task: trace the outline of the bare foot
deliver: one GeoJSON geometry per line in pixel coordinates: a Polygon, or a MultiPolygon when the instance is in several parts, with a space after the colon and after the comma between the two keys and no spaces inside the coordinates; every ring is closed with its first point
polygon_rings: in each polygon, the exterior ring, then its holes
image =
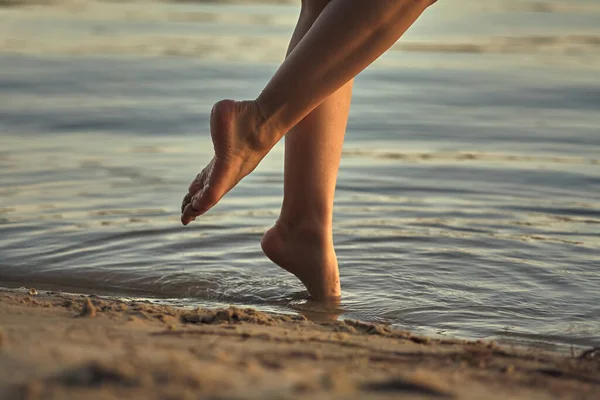
{"type": "Polygon", "coordinates": [[[331,237],[315,234],[315,232],[304,229],[291,229],[279,221],[269,230],[264,235],[261,243],[263,251],[271,260],[282,268],[293,274],[304,284],[312,298],[319,301],[337,301],[341,295],[337,258],[333,246],[333,241],[331,237]]]}
{"type": "Polygon", "coordinates": [[[181,222],[186,225],[193,221],[196,217],[205,213],[211,208],[244,177],[253,171],[262,159],[275,144],[278,138],[268,131],[258,105],[253,101],[246,101],[238,102],[231,100],[223,100],[214,105],[211,113],[210,126],[215,155],[209,163],[196,177],[191,184],[186,195],[183,200],[181,222]]]}

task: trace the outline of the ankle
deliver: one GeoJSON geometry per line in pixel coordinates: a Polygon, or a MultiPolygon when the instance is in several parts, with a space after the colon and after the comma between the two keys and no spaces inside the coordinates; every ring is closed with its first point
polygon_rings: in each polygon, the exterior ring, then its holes
{"type": "Polygon", "coordinates": [[[257,138],[257,140],[269,149],[272,147],[284,136],[285,132],[278,128],[274,117],[267,114],[265,108],[260,103],[258,99],[248,101],[256,123],[255,131],[257,138]]]}
{"type": "Polygon", "coordinates": [[[329,246],[332,242],[332,234],[331,223],[316,219],[306,218],[291,219],[284,216],[280,216],[274,225],[285,235],[291,235],[303,238],[321,246],[329,246]]]}
{"type": "Polygon", "coordinates": [[[211,114],[211,125],[213,120],[226,124],[234,123],[236,126],[237,131],[245,145],[254,153],[260,154],[264,157],[280,138],[266,119],[261,109],[256,100],[244,100],[240,101],[228,100],[223,100],[216,103],[213,107],[211,114]]]}

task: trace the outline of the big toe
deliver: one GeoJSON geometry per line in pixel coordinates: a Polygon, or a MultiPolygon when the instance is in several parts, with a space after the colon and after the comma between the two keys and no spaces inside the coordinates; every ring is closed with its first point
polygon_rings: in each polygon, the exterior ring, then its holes
{"type": "Polygon", "coordinates": [[[213,207],[222,197],[224,193],[221,193],[209,186],[207,186],[200,191],[199,193],[192,197],[190,202],[185,206],[182,212],[181,221],[184,225],[186,225],[193,221],[197,217],[205,213],[213,207]]]}

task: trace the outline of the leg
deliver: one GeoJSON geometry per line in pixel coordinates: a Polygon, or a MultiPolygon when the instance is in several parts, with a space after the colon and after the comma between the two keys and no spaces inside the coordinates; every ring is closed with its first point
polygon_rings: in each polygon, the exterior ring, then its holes
{"type": "Polygon", "coordinates": [[[198,174],[190,186],[182,204],[182,223],[186,225],[210,209],[245,176],[252,172],[261,160],[278,141],[287,132],[330,95],[343,86],[390,47],[434,0],[384,0],[373,2],[361,0],[333,0],[326,7],[309,31],[281,66],[256,101],[242,101],[224,100],[215,104],[211,113],[211,135],[216,154],[204,170],[198,174]]]}
{"type": "MultiPolygon", "coordinates": [[[[285,136],[284,198],[280,216],[276,224],[263,236],[262,245],[265,254],[276,264],[297,276],[304,284],[313,298],[321,299],[339,297],[341,293],[337,260],[333,247],[332,226],[334,193],[351,98],[352,80],[330,96],[304,118],[285,136]]],[[[288,55],[310,28],[329,0],[307,0],[303,6],[300,17],[288,50],[288,55]]]]}
{"type": "Polygon", "coordinates": [[[328,97],[343,86],[384,52],[403,34],[433,0],[383,0],[379,1],[349,0],[332,0],[325,8],[308,32],[286,59],[256,101],[237,102],[232,100],[224,100],[214,105],[211,115],[211,134],[216,154],[208,165],[191,184],[182,204],[182,223],[186,225],[210,209],[245,176],[252,172],[279,139],[328,97]]]}
{"type": "Polygon", "coordinates": [[[353,0],[332,0],[325,8],[315,23],[274,75],[256,101],[264,119],[265,131],[261,137],[269,143],[277,140],[313,109],[333,93],[374,61],[398,40],[401,36],[434,0],[383,0],[375,1],[353,0]],[[269,132],[276,136],[269,140],[269,132]]]}

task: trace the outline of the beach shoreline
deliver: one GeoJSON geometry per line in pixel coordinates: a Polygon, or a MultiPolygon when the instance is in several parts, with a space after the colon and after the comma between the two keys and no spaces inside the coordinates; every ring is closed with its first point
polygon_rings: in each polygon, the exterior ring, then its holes
{"type": "MultiPolygon", "coordinates": [[[[600,163],[597,130],[599,8],[590,0],[544,2],[507,0],[490,3],[463,0],[435,3],[388,53],[357,77],[336,190],[334,238],[344,292],[342,317],[389,324],[424,334],[561,348],[566,353],[600,345],[597,286],[600,163]]],[[[285,147],[280,142],[257,169],[194,226],[180,226],[180,202],[190,181],[214,154],[209,132],[210,109],[218,100],[255,98],[281,63],[299,15],[300,2],[284,0],[149,1],[19,0],[0,5],[0,86],[2,125],[0,204],[0,275],[3,286],[26,286],[66,292],[157,299],[169,305],[216,307],[240,303],[263,311],[294,312],[307,295],[299,280],[271,263],[260,248],[261,237],[280,215],[285,147]]]]}
{"type": "Polygon", "coordinates": [[[597,355],[591,352],[567,356],[537,349],[500,346],[493,342],[427,338],[381,325],[351,320],[320,322],[310,321],[303,316],[266,313],[245,308],[209,309],[183,309],[141,301],[126,301],[88,295],[0,289],[0,397],[9,399],[98,398],[361,398],[422,398],[439,397],[467,399],[474,398],[526,398],[531,399],[566,398],[593,399],[600,392],[600,363],[597,355]]]}

